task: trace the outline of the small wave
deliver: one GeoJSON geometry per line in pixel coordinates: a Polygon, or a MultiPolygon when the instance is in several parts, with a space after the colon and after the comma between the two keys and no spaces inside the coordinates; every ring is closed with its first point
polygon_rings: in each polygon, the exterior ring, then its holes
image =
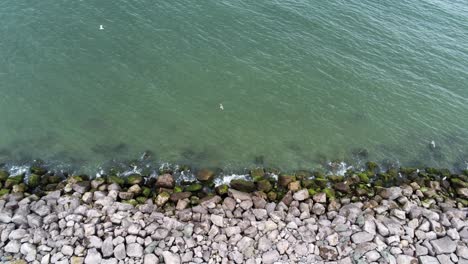
{"type": "Polygon", "coordinates": [[[215,178],[214,181],[215,186],[217,186],[225,184],[229,184],[232,180],[239,179],[248,179],[250,176],[247,174],[234,174],[230,175],[224,175],[220,177],[215,178]]]}

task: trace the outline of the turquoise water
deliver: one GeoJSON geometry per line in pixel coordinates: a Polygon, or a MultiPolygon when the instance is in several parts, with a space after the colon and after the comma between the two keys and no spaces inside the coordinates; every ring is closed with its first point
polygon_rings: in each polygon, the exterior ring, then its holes
{"type": "Polygon", "coordinates": [[[0,2],[0,158],[11,163],[38,158],[53,163],[72,163],[94,169],[108,161],[137,158],[144,150],[151,150],[155,161],[235,168],[248,167],[261,164],[285,169],[312,168],[331,160],[343,160],[350,164],[369,159],[382,163],[419,164],[453,167],[467,166],[468,156],[468,4],[465,0],[327,1],[237,1],[125,0],[105,1],[41,1],[5,0],[0,2]],[[363,147],[369,155],[355,155],[363,147]],[[428,147],[431,140],[436,143],[435,150],[428,147]]]}

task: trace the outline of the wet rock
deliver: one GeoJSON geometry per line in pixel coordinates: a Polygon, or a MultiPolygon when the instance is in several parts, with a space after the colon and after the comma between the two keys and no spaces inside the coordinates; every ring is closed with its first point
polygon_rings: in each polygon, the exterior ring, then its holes
{"type": "Polygon", "coordinates": [[[256,190],[256,187],[254,183],[250,181],[239,179],[235,179],[230,182],[230,186],[234,189],[242,192],[246,192],[248,193],[252,192],[256,190]]]}
{"type": "Polygon", "coordinates": [[[175,182],[173,176],[169,174],[165,174],[158,176],[158,178],[156,180],[156,187],[166,188],[170,189],[174,188],[175,184],[175,182]]]}
{"type": "Polygon", "coordinates": [[[213,180],[215,175],[214,171],[210,170],[205,168],[206,169],[200,169],[202,170],[198,171],[196,176],[199,181],[206,182],[211,181],[213,180]]]}

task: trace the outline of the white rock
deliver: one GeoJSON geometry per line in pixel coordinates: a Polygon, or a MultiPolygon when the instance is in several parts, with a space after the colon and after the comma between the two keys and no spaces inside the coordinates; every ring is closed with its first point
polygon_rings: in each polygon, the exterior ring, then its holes
{"type": "Polygon", "coordinates": [[[20,249],[21,244],[16,240],[12,240],[4,247],[4,251],[6,252],[13,253],[17,253],[21,250],[20,249]]]}
{"type": "Polygon", "coordinates": [[[147,264],[158,264],[159,262],[159,258],[154,254],[146,254],[144,257],[144,262],[142,263],[147,264]]]}
{"type": "Polygon", "coordinates": [[[280,256],[280,255],[277,250],[270,250],[270,251],[263,253],[262,258],[262,263],[267,264],[272,264],[279,260],[280,256]]]}
{"type": "Polygon", "coordinates": [[[293,198],[298,201],[303,201],[309,198],[309,193],[307,189],[303,189],[299,191],[295,193],[294,192],[293,198]]]}
{"type": "Polygon", "coordinates": [[[101,249],[103,256],[104,257],[108,257],[113,255],[114,246],[113,245],[113,238],[110,236],[106,238],[103,243],[101,249]]]}
{"type": "Polygon", "coordinates": [[[123,243],[119,243],[114,249],[114,255],[117,259],[121,260],[125,259],[127,255],[126,256],[126,251],[125,244],[123,243]]]}
{"type": "Polygon", "coordinates": [[[73,247],[72,247],[68,245],[63,245],[61,251],[63,255],[68,256],[72,256],[74,251],[73,247]]]}
{"type": "Polygon", "coordinates": [[[94,248],[90,248],[92,249],[88,249],[86,257],[84,263],[87,264],[92,264],[101,263],[102,259],[102,257],[100,253],[94,248]]]}
{"type": "Polygon", "coordinates": [[[167,264],[180,264],[181,262],[179,255],[171,253],[170,251],[163,251],[162,254],[164,259],[164,263],[167,264]]]}
{"type": "Polygon", "coordinates": [[[221,216],[212,214],[210,218],[212,223],[217,226],[219,227],[223,227],[224,225],[224,218],[221,216]]]}
{"type": "Polygon", "coordinates": [[[128,256],[131,257],[137,257],[139,258],[143,256],[143,248],[140,244],[136,243],[130,243],[132,244],[128,244],[126,250],[128,256]]]}

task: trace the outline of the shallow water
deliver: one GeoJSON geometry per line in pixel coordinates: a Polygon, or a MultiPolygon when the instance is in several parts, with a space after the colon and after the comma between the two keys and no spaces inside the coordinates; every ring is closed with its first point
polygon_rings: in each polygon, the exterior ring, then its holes
{"type": "Polygon", "coordinates": [[[6,0],[0,2],[0,115],[0,158],[6,161],[19,161],[39,158],[50,162],[78,164],[93,169],[110,160],[138,158],[144,150],[152,150],[157,161],[238,168],[260,165],[280,167],[284,169],[310,168],[329,160],[344,160],[352,163],[369,159],[383,163],[420,164],[453,167],[465,166],[468,158],[468,2],[463,0],[383,1],[247,1],[151,1],[147,0],[129,1],[40,1],[6,0]],[[364,147],[369,155],[352,155],[364,147]],[[432,139],[436,145],[435,151],[428,146],[432,139]]]}

